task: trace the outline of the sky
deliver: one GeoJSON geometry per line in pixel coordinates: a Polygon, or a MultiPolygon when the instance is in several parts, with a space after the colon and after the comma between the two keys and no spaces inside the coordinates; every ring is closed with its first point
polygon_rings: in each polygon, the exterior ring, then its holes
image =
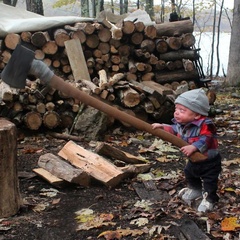
{"type": "MultiPolygon", "coordinates": [[[[225,0],[224,3],[224,7],[226,8],[233,9],[234,4],[234,0],[225,0]]],[[[154,0],[154,5],[156,5],[161,4],[161,0],[154,0]]],[[[208,2],[206,0],[203,1],[208,2]]],[[[171,2],[170,0],[168,1],[171,2]]],[[[197,2],[198,0],[195,1],[197,2]]]]}

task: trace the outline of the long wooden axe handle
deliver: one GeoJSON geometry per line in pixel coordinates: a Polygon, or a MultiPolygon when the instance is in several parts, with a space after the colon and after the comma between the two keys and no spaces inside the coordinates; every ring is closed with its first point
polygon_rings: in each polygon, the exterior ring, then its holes
{"type": "MultiPolygon", "coordinates": [[[[169,142],[176,146],[180,148],[189,144],[180,138],[163,130],[159,129],[152,129],[151,124],[132,116],[116,108],[115,108],[108,104],[103,102],[96,98],[87,94],[84,92],[72,86],[66,82],[61,78],[55,75],[51,79],[49,85],[54,88],[60,91],[73,98],[77,99],[83,103],[101,111],[114,118],[127,123],[136,128],[150,133],[160,138],[165,141],[169,142]]],[[[196,162],[206,160],[206,156],[205,156],[199,152],[194,152],[190,157],[191,161],[196,162]]]]}

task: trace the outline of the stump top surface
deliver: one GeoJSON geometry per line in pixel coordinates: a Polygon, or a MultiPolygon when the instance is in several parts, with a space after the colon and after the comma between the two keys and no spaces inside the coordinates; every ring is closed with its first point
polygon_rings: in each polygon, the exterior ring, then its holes
{"type": "Polygon", "coordinates": [[[11,128],[15,126],[13,123],[8,120],[4,118],[0,118],[0,129],[2,129],[11,128]]]}

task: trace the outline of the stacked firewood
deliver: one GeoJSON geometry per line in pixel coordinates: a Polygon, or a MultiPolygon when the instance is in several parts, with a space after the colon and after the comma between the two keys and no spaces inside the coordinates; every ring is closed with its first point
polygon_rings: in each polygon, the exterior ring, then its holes
{"type": "MultiPolygon", "coordinates": [[[[158,120],[164,119],[167,115],[171,115],[176,94],[175,90],[195,88],[195,81],[198,77],[198,72],[194,62],[199,56],[197,51],[193,49],[195,41],[193,34],[193,26],[190,20],[146,26],[141,22],[123,21],[115,25],[105,19],[100,22],[78,22],[72,25],[66,25],[56,29],[49,29],[45,31],[14,33],[8,34],[1,42],[0,70],[3,70],[17,44],[21,44],[35,51],[35,58],[44,61],[56,74],[61,76],[79,89],[98,95],[120,109],[127,111],[144,119],[151,117],[158,120]],[[65,42],[72,39],[76,39],[80,41],[90,79],[75,79],[65,46],[65,42]]],[[[23,122],[31,129],[37,130],[43,125],[49,128],[64,127],[71,127],[77,114],[81,108],[81,104],[76,102],[67,96],[41,85],[38,81],[30,82],[26,89],[17,92],[6,90],[6,86],[2,87],[0,98],[4,103],[0,107],[0,115],[12,119],[19,124],[23,122]]],[[[82,63],[79,63],[79,68],[82,69],[82,63]]]]}

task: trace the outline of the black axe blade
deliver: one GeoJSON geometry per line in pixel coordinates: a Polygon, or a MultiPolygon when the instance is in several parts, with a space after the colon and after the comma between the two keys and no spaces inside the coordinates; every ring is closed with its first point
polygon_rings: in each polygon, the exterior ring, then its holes
{"type": "Polygon", "coordinates": [[[31,64],[35,56],[35,53],[31,50],[19,44],[18,44],[14,50],[11,57],[3,71],[2,70],[1,76],[2,80],[6,83],[11,87],[23,89],[26,85],[26,81],[29,70],[30,70],[31,64]]]}

